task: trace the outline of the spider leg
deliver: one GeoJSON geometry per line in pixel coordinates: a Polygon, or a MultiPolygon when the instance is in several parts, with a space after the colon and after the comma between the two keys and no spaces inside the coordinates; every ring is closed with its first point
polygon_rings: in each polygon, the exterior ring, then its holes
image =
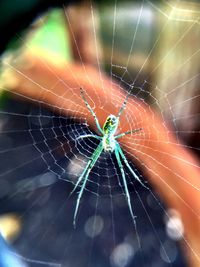
{"type": "Polygon", "coordinates": [[[117,118],[119,119],[125,108],[127,104],[128,99],[134,86],[132,85],[126,96],[124,101],[118,113],[117,118]]]}
{"type": "Polygon", "coordinates": [[[100,140],[103,138],[97,135],[87,134],[85,135],[81,135],[76,138],[76,140],[83,138],[94,138],[100,140]]]}
{"type": "Polygon", "coordinates": [[[135,220],[136,216],[133,213],[130,199],[130,195],[128,190],[127,183],[125,176],[124,170],[122,164],[121,160],[119,155],[118,148],[116,148],[115,153],[116,158],[121,172],[123,180],[124,188],[125,188],[125,192],[128,204],[129,210],[135,226],[136,226],[136,224],[135,220]]]}
{"type": "Polygon", "coordinates": [[[83,185],[82,183],[81,188],[78,194],[77,200],[76,202],[76,206],[74,214],[73,222],[74,228],[76,225],[76,218],[80,202],[83,192],[85,188],[86,183],[88,179],[89,174],[92,168],[96,162],[100,155],[103,149],[103,147],[102,142],[101,142],[96,149],[92,155],[85,169],[81,175],[76,183],[76,184],[72,192],[71,191],[71,195],[75,190],[79,184],[82,180],[84,177],[83,185]]]}
{"type": "Polygon", "coordinates": [[[120,117],[123,112],[123,111],[125,108],[127,104],[128,98],[130,94],[131,93],[127,93],[127,94],[123,103],[118,113],[117,118],[121,118],[120,117]]]}
{"type": "Polygon", "coordinates": [[[71,196],[74,192],[82,180],[86,172],[87,172],[92,161],[92,155],[91,158],[88,162],[84,170],[81,175],[78,179],[74,187],[69,196],[71,196]]]}
{"type": "Polygon", "coordinates": [[[129,164],[126,158],[126,157],[123,152],[118,142],[115,143],[117,143],[116,145],[118,149],[119,153],[121,156],[124,162],[134,177],[142,186],[149,190],[149,188],[142,182],[138,176],[133,170],[129,164]]]}
{"type": "Polygon", "coordinates": [[[115,135],[115,139],[120,138],[126,135],[135,133],[142,130],[142,128],[138,128],[138,129],[128,131],[120,134],[116,136],[115,135]]]}
{"type": "Polygon", "coordinates": [[[86,106],[92,115],[95,121],[97,128],[101,134],[103,134],[103,130],[101,128],[97,117],[95,113],[87,101],[85,97],[84,92],[82,88],[80,88],[81,95],[83,99],[83,102],[84,100],[86,106]]]}

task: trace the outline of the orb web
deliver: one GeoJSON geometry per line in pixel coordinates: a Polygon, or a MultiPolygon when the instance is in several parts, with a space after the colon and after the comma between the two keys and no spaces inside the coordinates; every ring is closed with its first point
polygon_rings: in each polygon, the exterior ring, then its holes
{"type": "MultiPolygon", "coordinates": [[[[187,136],[199,136],[199,129],[189,128],[184,131],[183,123],[197,121],[199,117],[192,108],[199,99],[199,91],[193,95],[187,94],[187,88],[197,84],[199,77],[199,68],[194,68],[174,84],[171,79],[180,75],[182,68],[188,70],[190,65],[199,54],[199,47],[195,45],[184,59],[178,57],[180,46],[186,44],[191,33],[199,23],[199,19],[188,19],[189,15],[180,19],[173,9],[179,9],[180,0],[172,5],[163,1],[164,7],[156,2],[142,1],[128,10],[127,5],[115,1],[113,5],[99,6],[99,14],[105,66],[101,62],[95,22],[96,10],[93,3],[89,4],[98,70],[103,94],[108,90],[103,81],[103,66],[114,85],[120,92],[117,96],[115,89],[110,88],[110,98],[102,99],[93,84],[94,99],[84,87],[85,96],[94,111],[101,109],[108,117],[109,113],[108,104],[114,105],[116,112],[120,109],[128,92],[131,105],[135,107],[128,114],[125,109],[119,125],[118,134],[126,126],[131,130],[139,128],[146,122],[144,114],[149,113],[153,124],[130,137],[128,143],[124,143],[122,138],[119,142],[132,168],[140,178],[150,189],[143,188],[134,178],[125,166],[124,167],[128,187],[131,197],[133,211],[136,216],[137,230],[133,226],[127,204],[120,169],[113,154],[103,152],[90,172],[83,195],[78,216],[78,230],[73,229],[73,215],[77,194],[69,195],[99,142],[92,138],[76,139],[82,134],[97,134],[97,129],[91,128],[88,119],[90,115],[87,108],[82,108],[82,103],[76,104],[74,113],[69,113],[74,103],[73,98],[80,96],[81,83],[77,80],[77,87],[72,87],[59,77],[43,59],[37,59],[50,70],[56,81],[49,89],[23,73],[14,61],[5,56],[2,60],[5,66],[41,89],[42,98],[38,100],[13,90],[12,95],[22,98],[24,102],[11,99],[6,101],[11,105],[1,108],[1,157],[2,167],[0,173],[2,188],[0,195],[6,210],[10,210],[6,203],[27,203],[24,209],[18,211],[29,227],[26,233],[37,231],[28,241],[25,234],[17,246],[18,255],[30,266],[80,266],[93,265],[95,259],[105,266],[127,266],[133,262],[143,266],[151,259],[152,266],[180,266],[187,266],[180,255],[179,246],[174,240],[182,240],[198,259],[198,254],[184,235],[183,225],[177,211],[167,209],[161,201],[145,174],[145,169],[154,174],[180,199],[179,193],[168,185],[164,178],[151,167],[140,160],[135,152],[130,152],[129,147],[133,145],[136,151],[141,149],[143,139],[147,143],[157,143],[157,149],[153,149],[152,155],[142,152],[145,156],[174,174],[168,162],[164,163],[153,156],[157,152],[161,153],[160,146],[162,132],[152,137],[152,127],[157,131],[156,117],[159,113],[165,136],[170,136],[165,143],[173,144],[170,137],[174,135],[174,145],[199,153],[199,146],[187,143],[187,136]],[[65,96],[54,93],[54,98],[64,105],[48,103],[44,95],[50,91],[56,92],[62,86],[72,93],[66,109],[65,96]],[[175,22],[180,31],[175,41],[167,41],[163,36],[168,33],[171,21],[175,22]],[[172,70],[166,71],[173,62],[169,60],[173,54],[177,55],[177,64],[172,70]],[[165,53],[154,64],[155,57],[154,53],[162,48],[165,53]],[[102,249],[109,238],[110,245],[106,254],[102,249]],[[159,16],[162,23],[158,29],[154,26],[159,16]],[[141,249],[138,245],[136,235],[140,235],[141,249]],[[154,216],[158,211],[162,213],[161,219],[154,216]],[[88,247],[88,252],[84,255],[82,247],[88,247]],[[83,256],[81,263],[75,255],[83,256]],[[116,54],[121,54],[121,61],[117,58],[116,54]],[[155,251],[151,255],[148,247],[155,251]],[[141,48],[146,52],[142,57],[141,48]],[[36,226],[29,224],[32,219],[36,226]],[[157,229],[158,225],[162,225],[163,229],[157,229]],[[52,233],[50,240],[48,246],[47,241],[52,233]],[[40,216],[38,210],[44,212],[40,216]],[[129,27],[131,22],[135,27],[129,27]],[[55,240],[55,246],[50,245],[55,240]],[[28,249],[32,244],[33,250],[28,249]]],[[[79,50],[68,9],[64,9],[65,18],[77,49],[82,69],[89,83],[91,79],[87,72],[86,65],[79,50]]],[[[199,191],[199,188],[177,173],[177,177],[185,184],[199,191]]],[[[20,36],[26,49],[31,51],[31,45],[20,36]]],[[[182,200],[192,213],[196,213],[192,207],[182,200]]],[[[170,159],[175,155],[162,153],[170,159]]],[[[177,158],[182,163],[184,158],[177,158]]],[[[200,220],[197,213],[195,219],[200,220]]],[[[187,160],[184,164],[190,164],[187,160]]],[[[72,71],[71,76],[75,77],[72,71]]]]}

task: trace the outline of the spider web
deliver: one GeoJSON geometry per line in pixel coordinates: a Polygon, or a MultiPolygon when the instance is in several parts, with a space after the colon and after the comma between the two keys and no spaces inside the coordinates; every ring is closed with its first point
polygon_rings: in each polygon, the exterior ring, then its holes
{"type": "MultiPolygon", "coordinates": [[[[73,217],[77,194],[69,195],[99,142],[92,139],[77,139],[80,134],[97,134],[88,121],[89,111],[80,104],[76,104],[75,112],[70,113],[74,98],[80,96],[80,83],[73,87],[60,78],[43,59],[38,59],[52,74],[54,78],[50,88],[42,85],[35,80],[23,74],[18,66],[5,57],[4,64],[11,70],[38,87],[44,94],[40,101],[26,95],[14,92],[12,94],[25,100],[8,99],[8,104],[1,109],[1,187],[0,194],[5,212],[17,212],[25,225],[21,235],[14,244],[20,258],[29,266],[131,266],[135,265],[148,266],[188,266],[176,241],[181,240],[199,260],[198,254],[184,235],[184,228],[178,210],[168,210],[164,205],[149,181],[145,170],[153,173],[171,190],[171,194],[181,198],[178,190],[174,190],[154,168],[142,162],[134,151],[130,152],[129,145],[134,147],[135,152],[141,151],[141,140],[158,143],[151,156],[143,150],[144,156],[163,166],[163,161],[153,157],[156,152],[171,160],[172,154],[163,155],[159,145],[163,135],[169,136],[166,144],[172,142],[170,136],[174,135],[178,145],[199,155],[199,145],[187,142],[188,136],[199,136],[199,129],[193,128],[193,123],[198,121],[199,116],[192,107],[200,99],[197,89],[192,96],[190,91],[196,86],[199,78],[199,66],[190,67],[199,55],[199,46],[195,44],[184,58],[179,53],[181,45],[187,44],[193,30],[199,34],[199,19],[184,13],[179,16],[184,7],[180,8],[181,1],[171,4],[164,1],[160,4],[144,0],[137,4],[123,3],[116,1],[112,5],[100,6],[99,13],[104,61],[103,67],[97,36],[94,3],[90,3],[90,10],[99,78],[102,84],[102,94],[106,95],[106,87],[103,81],[103,68],[107,71],[112,83],[119,91],[118,96],[112,88],[109,97],[101,98],[93,83],[93,98],[84,87],[85,97],[95,112],[99,107],[108,117],[110,104],[118,111],[122,106],[126,92],[130,93],[130,105],[135,106],[129,113],[125,111],[120,119],[119,134],[125,126],[130,130],[139,129],[145,120],[144,114],[149,113],[154,124],[131,136],[126,144],[122,138],[119,142],[133,170],[150,189],[146,189],[137,182],[125,166],[124,167],[133,210],[136,217],[137,229],[133,225],[127,204],[120,171],[115,158],[112,154],[103,152],[90,172],[79,210],[77,221],[77,229],[73,229],[73,217]],[[71,94],[66,108],[65,95],[53,94],[59,101],[57,106],[46,102],[45,93],[64,85],[71,94]],[[152,138],[151,129],[157,127],[155,113],[160,115],[164,132],[158,133],[152,138]],[[165,36],[176,21],[179,32],[176,38],[169,35],[168,41],[165,36]],[[177,62],[173,62],[172,56],[177,57],[177,62]],[[155,27],[160,21],[160,27],[155,27]],[[176,64],[172,70],[172,64],[176,64]]],[[[65,8],[65,18],[77,50],[85,77],[92,83],[76,40],[68,10],[65,8]]],[[[197,186],[180,175],[176,174],[183,184],[199,190],[197,186]]],[[[17,36],[31,53],[32,47],[22,37],[17,36]]],[[[163,167],[175,175],[167,161],[163,167]]],[[[182,199],[186,207],[195,215],[193,208],[182,199]]],[[[196,214],[196,221],[200,216],[196,214]]],[[[183,162],[183,158],[177,160],[183,162]]]]}

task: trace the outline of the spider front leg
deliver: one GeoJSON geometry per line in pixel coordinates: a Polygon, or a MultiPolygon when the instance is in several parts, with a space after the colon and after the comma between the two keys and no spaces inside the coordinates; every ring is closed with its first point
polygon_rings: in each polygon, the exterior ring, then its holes
{"type": "Polygon", "coordinates": [[[142,186],[149,190],[149,188],[145,185],[144,184],[140,179],[138,176],[133,170],[129,164],[126,158],[126,157],[123,152],[118,142],[116,140],[116,145],[120,155],[121,155],[122,158],[124,162],[134,177],[142,186]]]}
{"type": "Polygon", "coordinates": [[[75,229],[76,225],[76,218],[80,202],[83,192],[85,188],[86,183],[88,179],[89,174],[94,165],[99,157],[103,149],[103,145],[102,142],[101,142],[96,149],[92,155],[83,172],[76,183],[76,184],[72,192],[71,191],[71,195],[75,190],[82,180],[84,177],[83,185],[82,183],[81,188],[78,194],[75,211],[74,213],[73,224],[75,229]]]}
{"type": "Polygon", "coordinates": [[[97,117],[95,113],[87,101],[85,97],[84,92],[82,88],[80,88],[81,95],[85,104],[89,111],[92,115],[95,121],[97,129],[98,129],[101,134],[103,134],[103,130],[101,128],[97,117]]]}
{"type": "Polygon", "coordinates": [[[126,180],[124,171],[121,161],[118,150],[118,148],[116,148],[115,151],[115,155],[120,169],[122,176],[124,186],[125,190],[126,197],[127,199],[128,205],[130,212],[132,218],[135,226],[136,228],[136,222],[135,220],[136,216],[134,216],[132,209],[130,198],[130,196],[126,180]]]}

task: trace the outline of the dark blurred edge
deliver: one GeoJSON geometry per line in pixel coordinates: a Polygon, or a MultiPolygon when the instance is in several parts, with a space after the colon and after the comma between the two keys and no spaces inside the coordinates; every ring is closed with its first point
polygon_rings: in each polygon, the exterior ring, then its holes
{"type": "Polygon", "coordinates": [[[0,233],[0,267],[28,267],[28,265],[24,264],[24,263],[20,257],[18,257],[5,241],[1,235],[0,233]]]}
{"type": "MultiPolygon", "coordinates": [[[[63,5],[67,5],[72,3],[81,2],[77,0],[59,1],[51,0],[47,1],[43,0],[0,0],[0,54],[2,54],[7,47],[9,43],[12,39],[17,39],[17,34],[24,30],[31,24],[34,19],[42,13],[51,8],[56,7],[62,7],[63,5]]],[[[15,256],[15,255],[0,234],[0,267],[20,267],[25,266],[21,259],[15,256]]]]}
{"type": "Polygon", "coordinates": [[[17,37],[17,33],[18,33],[26,29],[37,16],[49,9],[55,7],[62,7],[63,5],[67,5],[73,3],[82,2],[79,0],[41,0],[0,0],[0,54],[6,49],[8,44],[12,39],[17,37]]]}

